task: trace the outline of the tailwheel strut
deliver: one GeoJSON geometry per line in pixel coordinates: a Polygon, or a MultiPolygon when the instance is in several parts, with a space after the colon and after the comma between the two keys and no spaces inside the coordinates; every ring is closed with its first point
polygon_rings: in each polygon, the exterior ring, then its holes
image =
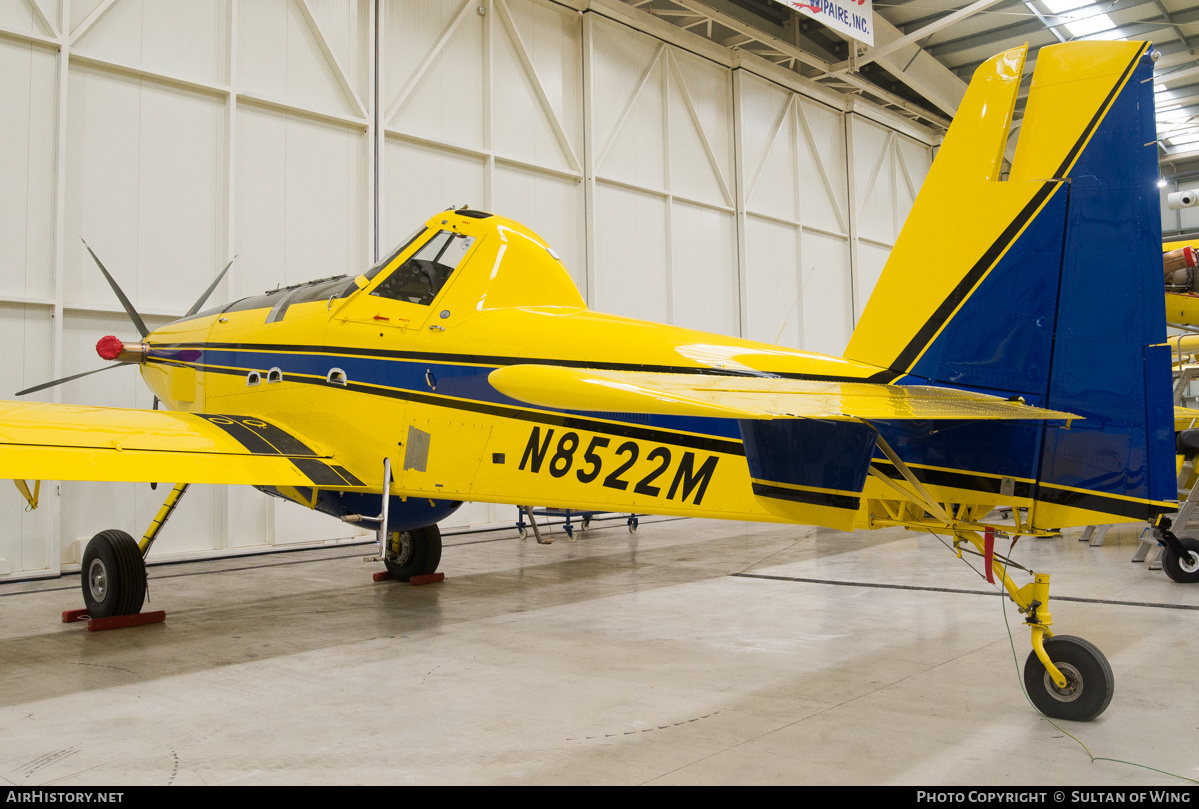
{"type": "MultiPolygon", "coordinates": [[[[1109,705],[1114,692],[1114,676],[1110,665],[1100,650],[1086,640],[1072,636],[1054,635],[1051,629],[1052,616],[1048,608],[1050,575],[1032,572],[1033,581],[1019,588],[1011,578],[1003,562],[993,558],[990,565],[1023,615],[1031,633],[1032,650],[1026,661],[1023,674],[1025,688],[1031,701],[1039,711],[1050,718],[1078,721],[1089,721],[1099,716],[1109,705]]],[[[955,546],[968,541],[980,554],[991,558],[987,541],[975,531],[954,528],[955,546]]]]}
{"type": "Polygon", "coordinates": [[[178,505],[189,484],[177,484],[171,491],[140,542],[124,531],[111,529],[96,534],[88,543],[84,551],[81,569],[81,584],[87,615],[94,619],[139,614],[145,600],[148,585],[144,558],[166,522],[178,505]]]}

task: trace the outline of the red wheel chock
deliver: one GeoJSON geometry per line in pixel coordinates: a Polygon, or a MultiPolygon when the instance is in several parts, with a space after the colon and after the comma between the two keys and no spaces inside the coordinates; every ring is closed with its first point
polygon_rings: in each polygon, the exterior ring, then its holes
{"type": "Polygon", "coordinates": [[[129,615],[114,616],[106,618],[90,618],[86,609],[64,610],[62,616],[62,623],[87,621],[89,631],[97,631],[165,622],[165,611],[160,610],[129,615]]]}
{"type": "MultiPolygon", "coordinates": [[[[410,585],[421,585],[440,582],[445,579],[445,574],[440,571],[435,573],[410,577],[409,582],[410,585]]],[[[392,579],[391,573],[385,571],[381,571],[373,574],[373,581],[378,582],[387,581],[392,579]]]]}

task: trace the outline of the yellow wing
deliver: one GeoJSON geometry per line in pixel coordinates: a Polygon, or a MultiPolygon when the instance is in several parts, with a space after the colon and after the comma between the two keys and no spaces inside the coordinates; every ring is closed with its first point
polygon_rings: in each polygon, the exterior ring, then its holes
{"type": "Polygon", "coordinates": [[[694,374],[633,372],[537,365],[516,365],[497,369],[488,376],[492,386],[509,397],[531,404],[562,409],[755,419],[771,418],[958,419],[1054,420],[1082,418],[1073,414],[1034,407],[985,394],[928,386],[903,386],[849,382],[831,382],[745,376],[709,376],[694,374]]]}
{"type": "Polygon", "coordinates": [[[2,401],[0,405],[0,478],[47,480],[146,481],[349,488],[365,485],[328,454],[321,453],[296,435],[260,419],[244,416],[183,413],[69,405],[2,401]]]}
{"type": "Polygon", "coordinates": [[[1199,409],[1183,407],[1178,405],[1174,406],[1175,431],[1191,429],[1199,426],[1199,409]]]}

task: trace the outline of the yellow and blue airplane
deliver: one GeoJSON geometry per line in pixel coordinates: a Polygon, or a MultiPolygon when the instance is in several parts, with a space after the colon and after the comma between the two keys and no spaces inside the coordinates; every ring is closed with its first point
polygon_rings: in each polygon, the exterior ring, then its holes
{"type": "MultiPolygon", "coordinates": [[[[1108,707],[1115,681],[1103,653],[1082,639],[1052,634],[1045,573],[1018,587],[993,547],[993,535],[1044,536],[1069,526],[1154,519],[1175,510],[1174,441],[1162,291],[1151,52],[1147,43],[1089,42],[1044,47],[1038,57],[1010,176],[1000,174],[1027,48],[1010,49],[980,66],[842,358],[591,312],[551,247],[527,227],[493,214],[464,208],[438,214],[368,272],[285,288],[199,312],[150,333],[112,281],[143,336],[136,342],[106,336],[96,347],[103,358],[136,365],[166,412],[33,403],[0,402],[0,473],[37,501],[26,480],[64,479],[246,484],[340,518],[377,524],[383,563],[400,580],[436,571],[442,550],[437,524],[464,500],[819,525],[844,530],[899,526],[951,535],[958,551],[977,551],[1025,615],[1033,640],[1024,678],[1035,704],[1050,716],[1089,721],[1108,707]],[[997,505],[1012,509],[1014,524],[986,522],[997,505]]],[[[135,613],[145,598],[144,554],[187,485],[179,483],[140,542],[118,529],[100,532],[88,545],[81,570],[84,599],[92,616],[135,613]]],[[[1199,572],[1199,543],[1172,538],[1176,564],[1199,572]]]]}

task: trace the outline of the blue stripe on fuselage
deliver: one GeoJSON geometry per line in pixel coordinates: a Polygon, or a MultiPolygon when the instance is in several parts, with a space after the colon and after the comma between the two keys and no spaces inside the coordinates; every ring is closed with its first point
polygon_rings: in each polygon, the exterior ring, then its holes
{"type": "MultiPolygon", "coordinates": [[[[331,368],[342,368],[351,383],[392,388],[423,396],[452,397],[474,403],[530,411],[529,405],[505,396],[489,385],[488,376],[496,367],[392,358],[352,357],[329,352],[316,353],[188,348],[185,360],[178,349],[151,349],[151,359],[263,372],[277,366],[283,373],[323,379],[331,368]],[[428,370],[435,379],[436,391],[431,391],[424,377],[428,370]]],[[[969,490],[990,491],[992,481],[980,481],[972,475],[998,475],[1019,478],[1036,478],[1035,449],[1043,426],[1038,422],[1011,422],[944,420],[903,421],[871,422],[906,463],[961,471],[961,478],[942,483],[969,490]]],[[[541,409],[589,419],[600,419],[640,427],[682,432],[742,443],[739,421],[732,419],[541,409]]],[[[839,469],[830,464],[827,475],[804,481],[808,485],[829,488],[843,488],[839,469]]],[[[928,384],[927,380],[908,375],[902,381],[908,384],[928,384]]],[[[444,405],[454,407],[453,399],[447,398],[444,405]]],[[[885,460],[881,453],[876,451],[875,460],[885,460]]]]}
{"type": "MultiPolygon", "coordinates": [[[[427,360],[415,360],[345,356],[334,353],[288,353],[269,351],[209,349],[187,349],[188,360],[183,360],[178,349],[151,349],[151,357],[264,372],[276,366],[286,375],[297,374],[324,378],[331,368],[342,368],[350,382],[388,387],[423,394],[434,394],[426,380],[426,373],[431,374],[437,395],[526,410],[529,404],[503,395],[488,382],[488,375],[499,366],[482,366],[431,362],[427,360]]],[[[732,419],[624,413],[599,413],[592,411],[554,410],[586,418],[597,418],[660,429],[685,432],[740,441],[741,435],[737,420],[732,419]]]]}

